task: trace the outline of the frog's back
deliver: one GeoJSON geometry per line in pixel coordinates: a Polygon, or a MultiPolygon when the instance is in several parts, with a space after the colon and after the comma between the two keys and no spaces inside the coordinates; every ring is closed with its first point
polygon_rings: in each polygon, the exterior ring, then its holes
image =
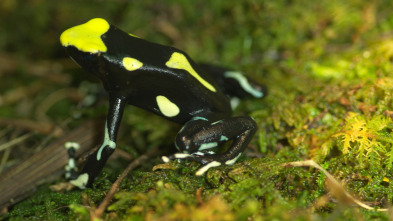
{"type": "Polygon", "coordinates": [[[117,93],[121,96],[126,98],[130,104],[140,107],[179,123],[183,123],[195,116],[199,116],[210,113],[222,113],[230,116],[231,110],[228,98],[222,92],[214,78],[204,72],[191,60],[187,54],[177,49],[149,42],[126,33],[112,26],[111,28],[102,38],[108,49],[106,53],[101,55],[107,60],[118,61],[119,65],[106,65],[106,74],[102,80],[107,90],[111,93],[117,93]],[[119,45],[119,41],[124,43],[119,45]]]}

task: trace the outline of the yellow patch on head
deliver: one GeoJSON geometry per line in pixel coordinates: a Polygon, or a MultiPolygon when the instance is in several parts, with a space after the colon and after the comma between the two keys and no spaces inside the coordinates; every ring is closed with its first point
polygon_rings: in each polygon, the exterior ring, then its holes
{"type": "Polygon", "coordinates": [[[194,77],[203,85],[210,90],[214,92],[216,92],[216,90],[211,84],[206,81],[193,69],[191,65],[188,61],[186,57],[182,54],[178,52],[174,52],[171,56],[169,60],[166,62],[166,66],[171,68],[180,69],[186,70],[188,72],[194,77]]]}
{"type": "Polygon", "coordinates": [[[167,117],[173,117],[179,114],[180,110],[177,105],[172,102],[167,98],[164,96],[159,95],[159,96],[156,97],[157,104],[162,114],[167,117]]]}
{"type": "Polygon", "coordinates": [[[101,36],[107,32],[110,27],[109,23],[105,20],[100,18],[95,18],[85,23],[68,29],[61,34],[60,39],[61,44],[65,47],[70,46],[74,46],[80,51],[93,53],[106,52],[107,48],[101,38],[101,36]]]}
{"type": "Polygon", "coordinates": [[[124,57],[122,61],[122,63],[126,70],[131,71],[137,70],[138,69],[142,67],[143,65],[143,63],[138,60],[134,58],[128,57],[124,57]]]}

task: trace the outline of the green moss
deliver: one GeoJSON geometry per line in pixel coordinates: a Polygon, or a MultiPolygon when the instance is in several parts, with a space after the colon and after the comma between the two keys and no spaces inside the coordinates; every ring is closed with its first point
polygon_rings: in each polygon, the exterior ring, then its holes
{"type": "MultiPolygon", "coordinates": [[[[95,17],[103,17],[125,30],[151,41],[175,46],[182,49],[195,59],[238,69],[268,86],[269,94],[264,100],[248,100],[241,103],[235,114],[250,114],[260,127],[246,152],[235,165],[209,169],[205,176],[196,177],[195,172],[200,165],[193,162],[171,162],[168,169],[150,170],[155,165],[161,163],[159,158],[150,160],[132,173],[122,182],[120,190],[103,216],[103,220],[243,220],[247,219],[260,220],[389,220],[387,213],[362,209],[339,199],[331,200],[325,175],[311,168],[282,168],[281,163],[306,159],[314,159],[344,184],[345,188],[357,198],[379,208],[393,204],[393,150],[392,146],[393,88],[393,43],[390,32],[393,28],[392,5],[387,1],[368,2],[359,0],[287,1],[176,1],[158,2],[153,0],[125,2],[67,1],[32,1],[24,4],[7,0],[0,3],[0,25],[7,30],[0,34],[0,47],[4,52],[13,54],[17,66],[11,74],[6,71],[0,83],[1,96],[36,82],[43,84],[41,91],[0,107],[0,116],[60,122],[68,118],[67,114],[81,117],[78,122],[106,115],[106,99],[92,107],[74,108],[81,104],[77,100],[65,98],[49,106],[44,120],[39,110],[46,98],[60,88],[78,87],[82,97],[91,93],[100,94],[99,89],[80,82],[89,79],[83,71],[73,66],[65,66],[64,76],[70,71],[70,81],[55,81],[50,79],[52,71],[39,71],[45,64],[34,65],[38,59],[52,59],[49,63],[65,63],[54,58],[67,57],[58,43],[59,34],[65,29],[95,17]]],[[[42,186],[33,196],[14,206],[4,217],[11,220],[30,219],[52,220],[89,219],[91,209],[97,207],[114,181],[128,163],[125,159],[109,162],[93,188],[82,191],[77,190],[61,193],[52,192],[47,185],[42,186]]],[[[136,108],[131,107],[126,110],[119,139],[119,147],[135,157],[154,147],[174,151],[173,140],[180,127],[136,108]]],[[[59,70],[51,66],[53,71],[59,70]]]]}
{"type": "Polygon", "coordinates": [[[10,216],[14,219],[27,219],[30,217],[35,217],[35,219],[56,220],[67,220],[70,215],[72,216],[68,208],[70,204],[77,203],[81,201],[80,193],[77,191],[70,193],[57,193],[50,191],[47,185],[46,186],[40,187],[36,194],[28,199],[20,203],[11,211],[10,216]]]}

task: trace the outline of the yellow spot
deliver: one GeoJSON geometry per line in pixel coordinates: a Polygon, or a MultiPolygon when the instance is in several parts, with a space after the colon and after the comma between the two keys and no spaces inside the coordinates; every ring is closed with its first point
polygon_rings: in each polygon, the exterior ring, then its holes
{"type": "Polygon", "coordinates": [[[173,117],[179,114],[180,111],[177,105],[172,102],[167,98],[164,96],[159,95],[159,96],[156,97],[157,104],[162,114],[167,117],[173,117]]]}
{"type": "Polygon", "coordinates": [[[124,57],[122,61],[123,65],[124,66],[126,70],[131,71],[137,70],[138,69],[142,67],[143,65],[143,63],[136,59],[129,57],[124,57]]]}
{"type": "Polygon", "coordinates": [[[201,77],[198,74],[192,67],[185,56],[183,54],[176,52],[174,52],[171,56],[169,60],[166,62],[166,66],[171,68],[180,69],[186,70],[188,72],[194,77],[203,85],[210,90],[214,92],[216,92],[216,90],[211,84],[206,81],[201,77]]]}
{"type": "Polygon", "coordinates": [[[383,180],[385,182],[390,182],[390,180],[388,178],[384,177],[383,180]]]}
{"type": "Polygon", "coordinates": [[[106,52],[107,48],[101,38],[101,36],[107,32],[110,27],[109,23],[103,19],[99,18],[94,18],[86,23],[73,27],[64,31],[60,37],[61,44],[65,47],[72,46],[76,47],[80,51],[93,53],[106,52]]]}

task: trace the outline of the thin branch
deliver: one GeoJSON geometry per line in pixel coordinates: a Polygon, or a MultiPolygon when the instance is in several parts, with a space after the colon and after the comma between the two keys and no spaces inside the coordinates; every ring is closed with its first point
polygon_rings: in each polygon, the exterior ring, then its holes
{"type": "Polygon", "coordinates": [[[28,138],[32,135],[34,134],[32,133],[29,133],[25,134],[6,143],[0,145],[0,151],[2,151],[9,148],[22,142],[28,138]]]}
{"type": "Polygon", "coordinates": [[[121,181],[126,177],[128,173],[137,167],[142,163],[147,160],[151,157],[157,156],[160,153],[159,148],[155,148],[146,153],[146,154],[142,155],[130,163],[113,184],[106,196],[101,203],[98,208],[93,211],[91,211],[91,220],[96,220],[100,218],[114,196],[114,194],[118,192],[121,181]]]}
{"type": "Polygon", "coordinates": [[[378,208],[371,207],[367,205],[361,201],[357,199],[347,192],[339,181],[334,178],[331,174],[315,162],[315,161],[311,160],[308,160],[304,161],[298,161],[285,163],[281,164],[281,166],[288,167],[288,166],[293,167],[304,167],[304,166],[308,167],[312,167],[319,170],[325,174],[326,178],[330,181],[333,186],[339,190],[341,194],[342,194],[348,199],[352,202],[361,207],[368,210],[383,211],[383,212],[390,211],[390,209],[386,208],[376,209],[378,208]]]}
{"type": "MultiPolygon", "coordinates": [[[[22,162],[6,171],[0,175],[0,208],[2,208],[13,204],[23,199],[33,192],[36,186],[43,182],[51,179],[53,180],[55,176],[60,176],[64,170],[64,166],[68,161],[68,156],[67,151],[64,147],[64,143],[68,141],[78,142],[81,146],[75,156],[78,157],[95,145],[100,141],[101,134],[96,131],[98,121],[93,122],[88,122],[61,137],[43,149],[22,162]]],[[[4,144],[3,149],[13,143],[17,143],[31,135],[27,134],[16,139],[11,142],[4,144]]]]}

